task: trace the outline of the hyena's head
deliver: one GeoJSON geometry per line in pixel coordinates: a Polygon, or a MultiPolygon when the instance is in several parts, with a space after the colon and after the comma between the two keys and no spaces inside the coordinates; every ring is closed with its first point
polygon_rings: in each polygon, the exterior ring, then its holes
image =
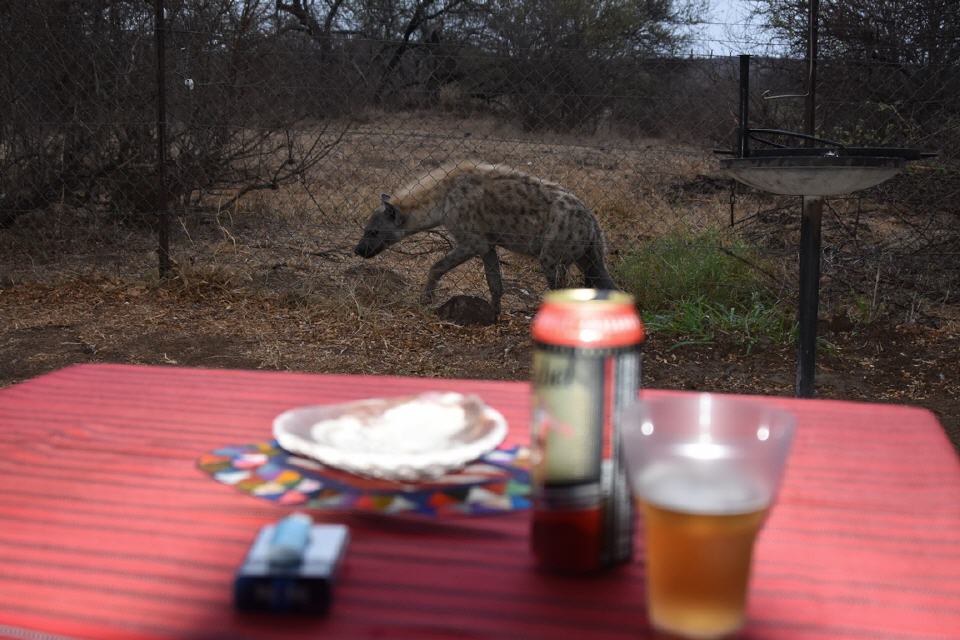
{"type": "Polygon", "coordinates": [[[381,194],[381,205],[375,210],[366,224],[362,238],[354,249],[355,253],[364,258],[374,257],[388,247],[402,239],[406,234],[404,227],[405,217],[399,210],[389,202],[389,195],[381,194]]]}

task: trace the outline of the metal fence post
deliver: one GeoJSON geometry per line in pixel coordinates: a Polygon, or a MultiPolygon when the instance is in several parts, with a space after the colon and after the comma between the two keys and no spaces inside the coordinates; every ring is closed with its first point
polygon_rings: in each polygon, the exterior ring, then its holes
{"type": "Polygon", "coordinates": [[[157,181],[158,244],[159,274],[162,279],[169,274],[170,268],[169,237],[170,231],[170,216],[168,208],[168,195],[166,175],[166,92],[165,69],[165,13],[164,0],[155,0],[155,28],[157,67],[156,71],[157,93],[157,181]]]}

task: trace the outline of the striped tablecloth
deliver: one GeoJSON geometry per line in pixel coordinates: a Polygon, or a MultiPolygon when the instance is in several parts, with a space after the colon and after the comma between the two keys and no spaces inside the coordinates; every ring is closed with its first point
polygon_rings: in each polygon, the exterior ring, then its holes
{"type": "MultiPolygon", "coordinates": [[[[0,634],[16,637],[135,638],[648,638],[645,616],[642,548],[635,563],[600,577],[581,579],[546,576],[532,569],[525,513],[424,523],[317,513],[316,518],[349,523],[353,538],[332,611],[324,618],[238,614],[231,606],[231,581],[259,527],[288,512],[213,481],[195,466],[200,454],[225,445],[269,440],[272,417],[290,407],[440,389],[475,392],[506,416],[511,428],[507,443],[525,443],[529,396],[526,384],[482,381],[342,376],[83,364],[0,390],[0,634]]],[[[960,463],[932,413],[911,407],[779,398],[772,400],[799,415],[799,429],[780,499],[758,541],[746,638],[909,639],[960,638],[960,463]]]]}

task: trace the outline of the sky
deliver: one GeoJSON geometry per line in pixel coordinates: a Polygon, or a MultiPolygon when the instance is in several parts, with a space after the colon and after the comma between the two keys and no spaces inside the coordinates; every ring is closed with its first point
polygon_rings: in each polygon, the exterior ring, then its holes
{"type": "Polygon", "coordinates": [[[747,24],[753,3],[749,0],[709,0],[709,9],[705,19],[706,23],[695,28],[695,53],[725,56],[743,53],[757,53],[763,45],[772,40],[772,36],[764,30],[747,24]]]}

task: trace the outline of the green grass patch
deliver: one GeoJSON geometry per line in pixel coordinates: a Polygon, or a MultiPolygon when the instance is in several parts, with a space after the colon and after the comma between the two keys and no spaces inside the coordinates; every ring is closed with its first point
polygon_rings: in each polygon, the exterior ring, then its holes
{"type": "Polygon", "coordinates": [[[787,343],[795,338],[794,308],[780,300],[770,268],[757,253],[741,241],[724,239],[715,230],[697,234],[675,233],[659,238],[628,254],[617,264],[613,265],[614,276],[624,289],[635,296],[647,328],[651,333],[665,335],[677,340],[672,348],[692,344],[711,344],[723,337],[750,350],[762,343],[787,343]]]}

